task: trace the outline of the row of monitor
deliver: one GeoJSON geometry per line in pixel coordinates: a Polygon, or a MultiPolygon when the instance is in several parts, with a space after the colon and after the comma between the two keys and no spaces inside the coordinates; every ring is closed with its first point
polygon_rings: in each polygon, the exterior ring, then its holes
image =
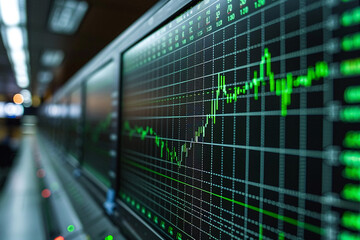
{"type": "Polygon", "coordinates": [[[134,226],[129,216],[137,218],[136,230],[140,237],[142,232],[150,231],[159,239],[359,239],[360,201],[360,143],[359,120],[360,87],[358,80],[360,73],[360,17],[359,1],[348,0],[229,0],[177,1],[161,1],[75,75],[42,109],[42,127],[50,140],[66,153],[69,162],[89,175],[104,189],[114,190],[117,207],[123,210],[118,217],[134,226]]]}

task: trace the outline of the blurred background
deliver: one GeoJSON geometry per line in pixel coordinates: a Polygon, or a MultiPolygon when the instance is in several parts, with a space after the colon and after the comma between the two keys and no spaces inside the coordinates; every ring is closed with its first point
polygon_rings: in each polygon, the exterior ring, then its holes
{"type": "Polygon", "coordinates": [[[36,115],[37,109],[43,101],[50,98],[64,83],[86,63],[137,19],[156,3],[156,0],[135,0],[129,1],[107,0],[39,0],[35,1],[17,0],[0,0],[1,29],[0,48],[0,152],[1,156],[0,167],[0,183],[2,187],[11,166],[22,136],[21,125],[21,118],[25,115],[36,115]]]}
{"type": "MultiPolygon", "coordinates": [[[[0,0],[0,147],[0,239],[45,239],[45,231],[53,237],[57,234],[46,228],[39,219],[41,210],[44,206],[40,201],[39,186],[34,177],[35,167],[30,163],[34,158],[26,149],[34,139],[30,138],[26,140],[22,138],[33,134],[36,121],[37,111],[43,102],[48,100],[62,86],[85,64],[144,13],[155,4],[157,0],[134,0],[130,1],[108,0],[38,0],[34,1],[20,0],[0,0]],[[20,145],[22,150],[18,152],[20,145]]],[[[40,196],[47,197],[46,192],[40,196]]],[[[47,222],[52,223],[48,218],[47,222]]]]}

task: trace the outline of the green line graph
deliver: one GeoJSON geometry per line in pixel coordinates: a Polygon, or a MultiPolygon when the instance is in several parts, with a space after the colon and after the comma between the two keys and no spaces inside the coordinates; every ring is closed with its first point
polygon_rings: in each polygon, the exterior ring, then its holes
{"type": "Polygon", "coordinates": [[[157,147],[160,148],[160,154],[162,159],[164,156],[173,163],[174,162],[180,167],[184,158],[187,158],[189,153],[193,146],[192,142],[198,142],[200,137],[206,137],[206,130],[210,123],[216,124],[216,116],[219,109],[219,102],[222,98],[226,99],[226,104],[234,104],[238,101],[238,96],[253,93],[254,99],[259,100],[259,86],[266,86],[267,82],[266,79],[268,79],[270,92],[275,92],[276,96],[280,97],[281,105],[281,115],[285,117],[287,114],[287,109],[291,102],[291,96],[293,88],[302,87],[307,87],[312,86],[313,82],[328,76],[329,72],[327,62],[317,62],[314,67],[308,67],[306,75],[302,75],[295,77],[293,77],[292,73],[287,73],[286,78],[276,79],[271,66],[271,54],[266,47],[265,49],[259,65],[259,75],[257,70],[253,72],[253,80],[246,82],[244,86],[234,87],[232,92],[227,91],[225,76],[218,74],[218,84],[214,99],[211,100],[210,113],[206,115],[205,124],[198,127],[194,134],[194,136],[191,140],[190,144],[186,143],[181,145],[180,153],[179,155],[174,147],[170,147],[168,141],[163,139],[156,133],[152,127],[148,126],[144,127],[140,126],[136,126],[132,127],[128,121],[125,121],[123,130],[129,133],[130,141],[135,133],[139,134],[141,140],[145,140],[145,136],[153,136],[157,147]]]}
{"type": "Polygon", "coordinates": [[[273,212],[256,207],[230,198],[217,194],[195,186],[179,180],[153,170],[135,162],[125,159],[123,161],[132,166],[163,177],[179,183],[192,188],[219,198],[241,206],[246,208],[263,214],[273,218],[281,220],[292,225],[300,227],[312,232],[320,235],[324,234],[324,230],[321,228],[312,224],[307,223],[299,221],[290,217],[283,216],[273,212]]]}

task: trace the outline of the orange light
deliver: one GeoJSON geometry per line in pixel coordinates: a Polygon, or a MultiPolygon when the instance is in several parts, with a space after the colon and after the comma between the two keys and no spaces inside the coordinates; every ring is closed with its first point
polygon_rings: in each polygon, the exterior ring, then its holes
{"type": "Polygon", "coordinates": [[[63,238],[65,237],[59,236],[54,239],[55,240],[66,240],[63,238]]]}
{"type": "Polygon", "coordinates": [[[41,194],[43,198],[49,198],[51,195],[51,191],[48,189],[44,189],[41,193],[41,194]]]}
{"type": "Polygon", "coordinates": [[[24,101],[24,99],[22,95],[18,93],[17,95],[16,93],[13,97],[13,102],[16,104],[22,104],[24,101]]]}

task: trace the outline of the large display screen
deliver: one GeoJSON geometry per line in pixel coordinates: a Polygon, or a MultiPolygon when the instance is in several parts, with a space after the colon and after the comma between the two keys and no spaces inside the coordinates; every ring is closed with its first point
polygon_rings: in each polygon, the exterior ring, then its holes
{"type": "Polygon", "coordinates": [[[73,158],[79,162],[81,157],[82,136],[82,125],[81,127],[82,119],[82,90],[79,86],[78,88],[71,93],[70,98],[69,110],[68,111],[69,125],[68,123],[69,133],[68,131],[69,136],[66,143],[65,143],[68,147],[68,151],[70,155],[72,155],[73,158]]]}
{"type": "Polygon", "coordinates": [[[288,0],[207,0],[196,3],[127,50],[122,56],[122,126],[120,163],[120,199],[150,226],[167,239],[359,239],[360,173],[360,127],[360,87],[359,83],[360,67],[359,51],[360,47],[360,9],[358,1],[288,0]]]}
{"type": "Polygon", "coordinates": [[[91,75],[86,82],[85,120],[84,135],[84,160],[83,165],[90,173],[107,186],[110,186],[109,172],[112,162],[112,160],[116,154],[114,143],[111,139],[112,134],[116,132],[116,124],[114,124],[114,115],[113,100],[114,92],[117,92],[115,77],[115,66],[114,62],[110,62],[91,75]]]}

